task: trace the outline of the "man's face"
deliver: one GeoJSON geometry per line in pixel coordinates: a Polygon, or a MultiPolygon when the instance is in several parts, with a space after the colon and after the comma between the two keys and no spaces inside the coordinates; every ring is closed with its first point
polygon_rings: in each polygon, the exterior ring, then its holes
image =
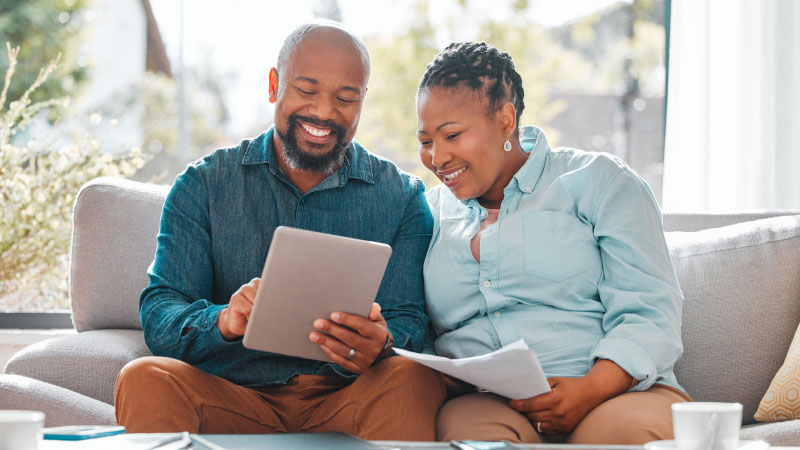
{"type": "Polygon", "coordinates": [[[344,160],[345,150],[355,135],[366,89],[367,75],[360,54],[348,36],[337,30],[322,28],[310,32],[296,46],[281,74],[273,70],[270,75],[270,101],[275,103],[275,127],[283,157],[290,167],[306,171],[330,173],[336,170],[344,160]]]}

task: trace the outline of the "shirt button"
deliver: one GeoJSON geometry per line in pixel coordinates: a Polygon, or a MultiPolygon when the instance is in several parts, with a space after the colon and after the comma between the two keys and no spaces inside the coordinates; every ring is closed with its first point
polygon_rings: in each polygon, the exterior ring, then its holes
{"type": "Polygon", "coordinates": [[[502,312],[500,311],[496,311],[493,313],[494,317],[498,318],[502,316],[502,312]]]}
{"type": "Polygon", "coordinates": [[[533,190],[532,189],[530,186],[524,186],[523,189],[524,192],[529,193],[533,190]]]}
{"type": "Polygon", "coordinates": [[[488,288],[491,286],[491,282],[489,280],[485,280],[483,283],[483,287],[488,288]]]}

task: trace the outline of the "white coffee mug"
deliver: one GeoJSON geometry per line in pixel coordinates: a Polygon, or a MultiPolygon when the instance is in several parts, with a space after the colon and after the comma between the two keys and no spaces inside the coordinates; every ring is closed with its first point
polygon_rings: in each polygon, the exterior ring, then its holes
{"type": "Polygon", "coordinates": [[[36,450],[43,426],[44,422],[45,414],[37,411],[9,410],[0,410],[0,450],[36,450]]]}
{"type": "Polygon", "coordinates": [[[738,403],[696,402],[684,402],[672,404],[673,429],[675,440],[679,450],[735,450],[738,446],[742,415],[742,405],[738,403]]]}

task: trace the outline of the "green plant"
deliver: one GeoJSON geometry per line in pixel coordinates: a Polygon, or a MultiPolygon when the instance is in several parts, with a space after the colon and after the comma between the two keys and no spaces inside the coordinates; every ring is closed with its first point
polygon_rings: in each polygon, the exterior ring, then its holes
{"type": "Polygon", "coordinates": [[[53,98],[35,102],[31,101],[31,94],[44,83],[57,67],[58,57],[40,71],[34,81],[23,93],[19,99],[6,104],[7,95],[16,67],[19,47],[13,49],[7,44],[9,64],[0,98],[0,300],[0,309],[29,309],[36,301],[25,296],[46,293],[60,307],[66,307],[66,260],[71,232],[71,212],[76,194],[84,183],[98,176],[131,176],[146,162],[138,148],[125,153],[113,155],[101,152],[101,141],[88,134],[69,139],[58,136],[44,141],[29,137],[25,143],[20,132],[33,122],[41,119],[45,111],[62,109],[68,103],[68,98],[53,98]],[[17,306],[9,303],[12,294],[24,292],[17,306]]]}
{"type": "MultiPolygon", "coordinates": [[[[39,67],[44,67],[58,55],[62,55],[62,61],[56,70],[57,83],[48,83],[38,89],[31,97],[34,102],[50,98],[56,98],[65,95],[75,96],[88,81],[90,60],[79,47],[91,29],[92,19],[96,14],[92,9],[93,0],[0,0],[0,42],[14,42],[21,47],[17,69],[16,84],[8,88],[7,99],[12,101],[20,99],[27,86],[33,85],[39,67]]],[[[7,70],[6,61],[0,60],[0,74],[7,70]]]]}

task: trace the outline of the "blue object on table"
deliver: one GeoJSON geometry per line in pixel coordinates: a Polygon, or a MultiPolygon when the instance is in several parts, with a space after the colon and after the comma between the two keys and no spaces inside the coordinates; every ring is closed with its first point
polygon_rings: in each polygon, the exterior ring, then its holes
{"type": "Polygon", "coordinates": [[[125,432],[125,426],[119,426],[85,425],[74,425],[72,426],[66,426],[47,428],[43,429],[43,439],[50,440],[71,440],[69,441],[80,440],[110,436],[123,433],[125,432]]]}

